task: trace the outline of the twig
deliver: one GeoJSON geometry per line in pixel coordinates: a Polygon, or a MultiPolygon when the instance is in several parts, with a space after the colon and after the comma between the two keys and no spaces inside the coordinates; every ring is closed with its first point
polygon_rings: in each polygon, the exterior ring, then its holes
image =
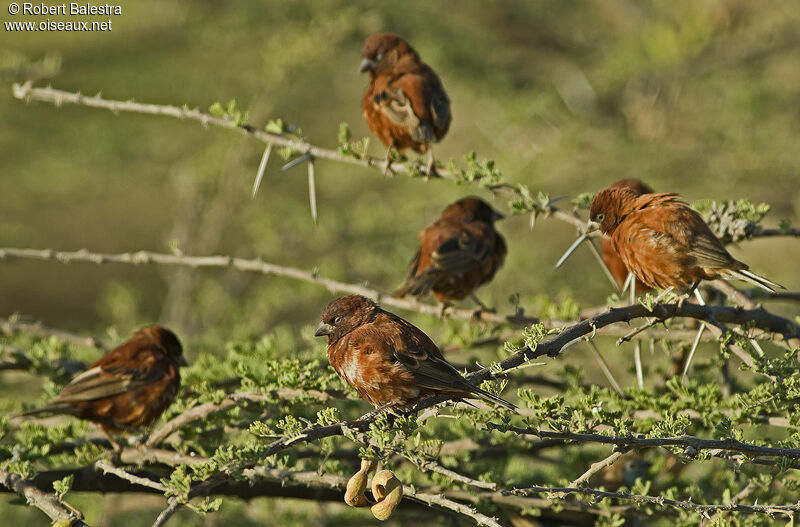
{"type": "Polygon", "coordinates": [[[99,460],[95,462],[95,467],[105,473],[110,473],[120,478],[128,481],[136,485],[150,488],[161,492],[165,492],[169,489],[159,483],[150,479],[131,474],[120,468],[114,466],[103,460],[99,460]]]}
{"type": "Polygon", "coordinates": [[[599,499],[610,498],[628,500],[638,503],[650,503],[660,506],[665,506],[702,513],[707,513],[719,511],[732,511],[750,513],[759,513],[771,515],[776,514],[789,514],[800,511],[800,503],[792,505],[743,505],[731,503],[723,504],[700,504],[690,500],[679,501],[658,496],[641,495],[619,492],[602,491],[589,488],[559,487],[550,487],[534,486],[526,488],[515,489],[510,491],[500,491],[505,494],[527,496],[540,493],[557,494],[580,494],[599,499]]]}
{"type": "Polygon", "coordinates": [[[578,433],[540,430],[535,428],[528,428],[487,423],[488,428],[503,431],[509,431],[519,434],[525,434],[546,439],[559,439],[571,441],[578,443],[597,443],[614,445],[623,450],[673,446],[695,449],[695,451],[716,449],[723,451],[731,451],[753,456],[780,457],[800,459],[800,449],[765,447],[739,441],[732,438],[718,440],[706,439],[688,435],[662,438],[649,438],[641,436],[611,436],[594,433],[578,433]]]}
{"type": "Polygon", "coordinates": [[[8,488],[13,490],[31,504],[46,514],[54,523],[65,526],[81,527],[88,525],[81,519],[76,517],[70,509],[57,500],[55,496],[41,491],[35,484],[19,475],[0,468],[0,484],[8,488]]]}
{"type": "MultiPolygon", "coordinates": [[[[153,264],[189,267],[194,268],[231,268],[245,272],[252,272],[268,275],[285,277],[321,285],[333,293],[359,294],[373,299],[384,305],[439,317],[440,313],[440,306],[422,303],[412,299],[400,299],[365,286],[337,281],[320,276],[315,270],[310,271],[268,263],[260,259],[245,259],[226,256],[190,256],[140,251],[133,253],[101,254],[82,250],[69,252],[65,251],[7,248],[0,248],[0,260],[18,258],[62,262],[60,263],[83,262],[101,264],[115,263],[136,265],[153,264]]],[[[480,312],[480,319],[500,324],[504,323],[529,324],[538,320],[518,314],[505,316],[487,312],[480,312]]],[[[448,316],[464,320],[474,320],[476,315],[473,309],[448,309],[448,316]]]]}
{"type": "Polygon", "coordinates": [[[101,349],[105,349],[108,347],[103,342],[93,337],[86,337],[67,332],[62,330],[50,328],[45,326],[39,322],[23,322],[19,315],[13,315],[7,318],[0,318],[0,331],[7,335],[11,336],[20,333],[30,334],[42,338],[54,337],[65,342],[75,345],[101,349]]]}
{"type": "Polygon", "coordinates": [[[604,468],[613,465],[624,453],[621,451],[615,451],[607,457],[602,460],[592,464],[589,469],[580,476],[570,483],[569,487],[577,487],[588,481],[592,476],[604,468]]]}
{"type": "Polygon", "coordinates": [[[266,393],[243,392],[230,394],[221,401],[205,403],[186,410],[151,433],[146,442],[147,447],[157,446],[174,432],[191,422],[231,408],[242,402],[268,403],[273,402],[277,399],[286,400],[301,396],[323,402],[342,396],[343,393],[331,391],[307,390],[283,388],[266,393]]]}

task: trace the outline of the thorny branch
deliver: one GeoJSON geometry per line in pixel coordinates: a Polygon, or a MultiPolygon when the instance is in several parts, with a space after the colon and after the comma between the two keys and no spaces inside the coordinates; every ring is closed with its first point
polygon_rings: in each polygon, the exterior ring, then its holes
{"type": "MultiPolygon", "coordinates": [[[[268,145],[275,145],[288,148],[296,152],[306,154],[315,159],[324,159],[374,169],[376,173],[383,174],[385,160],[366,155],[357,157],[343,154],[337,150],[321,148],[305,141],[286,137],[258,129],[248,124],[242,124],[231,118],[221,117],[186,107],[140,103],[131,100],[125,101],[112,100],[103,98],[100,93],[93,96],[86,96],[79,92],[69,92],[48,87],[34,87],[30,81],[23,84],[15,83],[12,87],[13,97],[27,102],[34,101],[48,102],[58,107],[64,104],[73,104],[112,111],[116,114],[123,112],[167,116],[183,120],[197,121],[204,126],[214,126],[238,131],[268,145]]],[[[393,162],[392,171],[410,176],[422,174],[428,176],[463,182],[462,178],[443,167],[437,167],[434,173],[426,174],[426,164],[419,161],[393,162]]],[[[553,217],[581,229],[585,229],[585,221],[575,214],[561,210],[549,203],[544,204],[533,200],[534,218],[537,213],[553,217]]],[[[518,186],[503,183],[487,186],[492,192],[515,198],[527,198],[518,186]]],[[[800,229],[794,228],[784,229],[762,229],[751,236],[758,237],[791,236],[800,238],[800,229]]],[[[480,180],[475,180],[471,183],[480,183],[480,180]]]]}
{"type": "Polygon", "coordinates": [[[661,506],[665,506],[697,512],[705,515],[713,512],[726,511],[767,514],[771,516],[775,514],[784,514],[789,515],[800,510],[800,503],[789,505],[744,505],[731,502],[724,504],[700,504],[690,500],[674,500],[659,496],[641,495],[619,492],[602,491],[583,487],[579,488],[571,487],[551,487],[536,486],[527,488],[501,492],[506,495],[529,496],[541,493],[568,494],[580,494],[598,499],[610,498],[628,500],[638,503],[649,503],[661,506]]]}
{"type": "MultiPolygon", "coordinates": [[[[17,258],[55,261],[63,263],[82,262],[101,264],[112,263],[137,265],[150,264],[181,266],[194,268],[211,267],[233,268],[245,272],[254,272],[266,275],[285,277],[321,285],[335,293],[359,294],[371,298],[384,305],[435,316],[440,314],[440,307],[414,300],[394,298],[380,291],[361,285],[342,282],[320,276],[315,270],[310,271],[268,263],[260,259],[245,259],[226,256],[190,256],[140,251],[133,253],[93,253],[86,250],[72,251],[62,251],[13,248],[0,248],[0,260],[17,258]]],[[[655,307],[653,315],[663,319],[686,316],[713,322],[742,324],[753,322],[757,327],[782,335],[786,340],[797,339],[800,344],[800,330],[790,321],[761,309],[746,310],[713,306],[705,308],[687,303],[673,315],[663,304],[655,307]],[[751,320],[742,315],[752,315],[751,320]]],[[[600,315],[586,320],[611,321],[593,326],[599,329],[608,326],[613,322],[628,321],[643,315],[634,314],[646,309],[641,306],[630,306],[629,308],[605,309],[600,315]]],[[[536,318],[526,316],[521,313],[506,315],[479,311],[480,319],[499,324],[509,323],[526,325],[539,322],[536,318]]],[[[450,309],[449,316],[464,320],[474,320],[477,312],[466,309],[450,309]]],[[[564,331],[562,335],[578,327],[574,326],[564,331]]],[[[70,339],[75,338],[67,334],[70,339]]]]}

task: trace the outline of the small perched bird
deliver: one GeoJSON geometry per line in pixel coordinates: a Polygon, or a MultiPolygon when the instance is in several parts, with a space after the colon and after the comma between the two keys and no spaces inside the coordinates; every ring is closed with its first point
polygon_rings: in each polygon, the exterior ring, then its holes
{"type": "Polygon", "coordinates": [[[113,433],[129,432],[136,428],[148,426],[155,421],[174,400],[180,385],[179,367],[186,364],[178,338],[173,332],[161,326],[151,325],[140,329],[127,341],[91,365],[88,370],[78,375],[45,407],[24,412],[20,415],[30,415],[42,413],[65,414],[98,423],[118,450],[119,447],[113,439],[113,433]]]}
{"type": "Polygon", "coordinates": [[[416,51],[402,37],[389,33],[377,33],[365,38],[362,49],[362,61],[358,72],[368,73],[370,80],[362,100],[363,115],[371,130],[387,148],[385,174],[389,171],[390,154],[393,147],[402,152],[410,148],[420,153],[430,152],[426,174],[431,174],[434,169],[434,162],[430,147],[431,143],[440,141],[447,132],[451,122],[450,101],[437,74],[421,60],[416,51]]]}
{"type": "Polygon", "coordinates": [[[639,194],[628,188],[615,188],[609,187],[600,191],[595,197],[590,208],[590,224],[609,236],[613,245],[625,264],[643,284],[650,288],[667,289],[672,288],[682,291],[692,291],[701,280],[728,279],[744,280],[770,291],[781,286],[748,270],[748,266],[732,257],[696,211],[692,209],[674,193],[639,194]]]}
{"type": "Polygon", "coordinates": [[[472,385],[451,365],[444,359],[439,349],[425,333],[405,320],[380,308],[374,301],[359,295],[352,295],[333,300],[324,310],[314,336],[327,336],[327,356],[335,371],[367,401],[380,409],[407,410],[424,397],[442,393],[456,398],[476,396],[512,409],[516,408],[513,404],[472,385]]]}
{"type": "MultiPolygon", "coordinates": [[[[620,290],[623,289],[629,274],[629,270],[621,258],[609,238],[605,236],[601,238],[602,258],[617,283],[620,290]]],[[[622,179],[610,185],[609,188],[629,188],[639,195],[652,193],[654,191],[640,180],[631,178],[632,179],[622,179]]],[[[649,288],[642,283],[639,279],[636,279],[636,292],[641,294],[646,292],[649,288]]]]}
{"type": "Polygon", "coordinates": [[[437,300],[443,304],[464,299],[471,295],[478,304],[484,307],[473,293],[476,288],[492,279],[504,262],[507,250],[504,238],[494,229],[494,222],[504,216],[479,198],[468,197],[449,205],[435,222],[419,233],[421,244],[409,267],[405,283],[393,296],[402,297],[406,295],[423,296],[432,291],[437,300]]]}

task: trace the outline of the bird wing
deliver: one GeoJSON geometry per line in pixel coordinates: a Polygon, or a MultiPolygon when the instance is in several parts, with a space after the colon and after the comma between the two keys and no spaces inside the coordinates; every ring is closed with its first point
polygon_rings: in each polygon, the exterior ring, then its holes
{"type": "Polygon", "coordinates": [[[471,271],[494,258],[497,247],[494,237],[484,236],[482,231],[473,233],[458,226],[450,226],[437,223],[422,232],[422,244],[412,260],[407,274],[406,283],[398,294],[411,294],[417,296],[427,293],[441,275],[462,273],[471,271]]]}
{"type": "Polygon", "coordinates": [[[402,339],[390,339],[392,346],[392,355],[394,359],[412,373],[415,383],[419,386],[433,391],[459,395],[471,394],[511,409],[516,409],[514,405],[505,400],[469,383],[451,364],[444,359],[438,347],[420,330],[403,319],[396,317],[401,326],[409,328],[399,334],[402,339]]]}
{"type": "Polygon", "coordinates": [[[135,356],[136,360],[129,363],[118,356],[108,355],[96,363],[88,370],[73,378],[50,403],[68,403],[100,399],[114,396],[151,383],[156,381],[163,377],[163,366],[152,353],[140,353],[135,356]],[[135,368],[131,368],[130,363],[136,364],[135,368]],[[102,363],[103,359],[109,359],[102,363]]]}
{"type": "Polygon", "coordinates": [[[394,124],[407,128],[413,140],[422,143],[435,142],[449,127],[451,120],[450,100],[435,73],[430,68],[424,67],[415,71],[402,72],[389,83],[375,98],[375,102],[381,110],[394,124]]]}
{"type": "Polygon", "coordinates": [[[671,215],[672,221],[664,222],[665,232],[687,248],[686,255],[693,260],[687,263],[703,268],[712,269],[734,269],[742,265],[734,259],[710,229],[700,215],[683,202],[676,202],[667,210],[674,211],[671,215]]]}
{"type": "Polygon", "coordinates": [[[696,232],[688,254],[693,257],[697,266],[712,269],[725,269],[736,268],[738,263],[723,246],[713,233],[707,227],[704,222],[703,225],[708,232],[696,232]]]}
{"type": "Polygon", "coordinates": [[[412,373],[415,381],[419,386],[438,391],[464,390],[466,382],[457,370],[451,365],[442,359],[435,356],[423,348],[418,347],[410,348],[392,348],[392,356],[412,373]]]}
{"type": "Polygon", "coordinates": [[[421,143],[427,143],[435,141],[435,134],[429,122],[423,120],[416,114],[412,105],[412,100],[402,88],[386,89],[375,97],[382,113],[393,123],[398,126],[408,129],[411,137],[414,141],[421,143]]]}

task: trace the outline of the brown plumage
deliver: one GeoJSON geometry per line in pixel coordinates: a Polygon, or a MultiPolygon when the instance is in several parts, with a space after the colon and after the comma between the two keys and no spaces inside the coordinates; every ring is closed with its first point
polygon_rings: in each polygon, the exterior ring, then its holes
{"type": "Polygon", "coordinates": [[[513,409],[514,405],[472,385],[451,365],[444,359],[439,349],[425,333],[405,320],[382,309],[370,299],[359,295],[352,295],[332,301],[324,310],[315,336],[327,336],[327,356],[335,371],[366,400],[375,406],[402,410],[407,409],[424,397],[437,394],[444,394],[454,397],[476,396],[513,409]]]}
{"type": "Polygon", "coordinates": [[[164,327],[152,325],[138,331],[127,341],[91,365],[88,370],[78,375],[45,407],[25,412],[21,415],[44,413],[67,414],[99,424],[110,437],[113,433],[126,432],[152,424],[174,400],[180,385],[179,367],[185,363],[180,342],[174,333],[164,327]]]}
{"type": "Polygon", "coordinates": [[[692,209],[674,193],[660,193],[639,195],[629,188],[605,188],[596,195],[590,208],[590,221],[598,225],[601,231],[610,237],[613,245],[628,268],[648,287],[663,289],[671,287],[684,291],[692,289],[700,280],[731,279],[745,280],[770,291],[781,286],[749,271],[747,265],[733,258],[716,237],[697,212],[692,209]]]}
{"type": "Polygon", "coordinates": [[[393,296],[400,297],[407,295],[423,296],[432,291],[437,300],[443,303],[460,300],[472,294],[477,287],[491,280],[504,261],[507,251],[504,239],[494,228],[494,222],[504,216],[476,197],[468,197],[449,205],[435,222],[419,233],[420,246],[409,267],[405,283],[393,296]]]}
{"type": "MultiPolygon", "coordinates": [[[[609,238],[604,236],[601,240],[602,257],[606,265],[617,283],[619,288],[622,289],[627,279],[629,272],[627,267],[617,252],[609,238]]],[[[638,195],[651,193],[654,191],[639,179],[622,179],[610,185],[609,188],[628,188],[634,191],[638,195]]],[[[636,279],[636,294],[644,294],[649,288],[642,283],[639,279],[636,279]]]]}
{"type": "Polygon", "coordinates": [[[359,71],[368,73],[370,80],[362,100],[363,115],[369,127],[388,149],[394,147],[401,152],[409,148],[421,153],[428,151],[431,143],[440,141],[447,132],[451,123],[450,102],[439,78],[433,70],[421,60],[418,54],[405,40],[391,33],[378,33],[367,37],[362,48],[362,60],[359,71]]]}

